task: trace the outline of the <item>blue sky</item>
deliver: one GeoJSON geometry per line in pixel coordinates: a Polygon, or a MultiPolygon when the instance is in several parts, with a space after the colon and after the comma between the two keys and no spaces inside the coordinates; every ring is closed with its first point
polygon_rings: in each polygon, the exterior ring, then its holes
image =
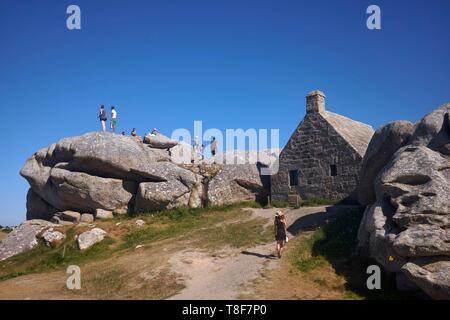
{"type": "Polygon", "coordinates": [[[129,131],[135,126],[140,134],[155,127],[167,135],[177,128],[192,129],[194,120],[202,120],[204,128],[279,128],[282,146],[305,114],[305,94],[314,89],[322,89],[327,97],[327,109],[369,124],[376,128],[387,122],[400,119],[416,121],[434,108],[450,100],[450,0],[415,1],[345,0],[340,1],[232,0],[183,1],[53,0],[0,0],[0,104],[2,129],[0,171],[0,224],[7,225],[17,224],[25,218],[25,200],[28,184],[19,175],[20,168],[33,152],[64,137],[99,130],[97,115],[99,104],[116,105],[119,113],[119,130],[129,131]],[[66,9],[72,3],[81,7],[82,30],[69,31],[66,27],[66,9]],[[382,30],[366,29],[366,9],[372,3],[381,7],[382,30]]]}

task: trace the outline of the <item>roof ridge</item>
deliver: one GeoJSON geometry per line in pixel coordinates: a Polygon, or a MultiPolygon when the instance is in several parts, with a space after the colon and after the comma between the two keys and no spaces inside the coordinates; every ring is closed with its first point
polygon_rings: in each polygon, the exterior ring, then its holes
{"type": "Polygon", "coordinates": [[[363,122],[356,120],[353,119],[348,117],[331,111],[326,110],[323,112],[328,113],[329,113],[333,115],[337,115],[338,116],[346,119],[351,121],[365,126],[374,130],[372,126],[363,122]]]}

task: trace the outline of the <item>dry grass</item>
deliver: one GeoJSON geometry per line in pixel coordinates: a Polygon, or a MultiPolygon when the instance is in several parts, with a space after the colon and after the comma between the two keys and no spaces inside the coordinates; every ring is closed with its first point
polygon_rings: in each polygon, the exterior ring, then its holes
{"type": "Polygon", "coordinates": [[[294,257],[297,257],[296,250],[306,242],[312,238],[314,232],[307,232],[296,238],[291,239],[287,246],[282,258],[277,268],[264,271],[260,278],[259,278],[245,288],[245,293],[240,296],[241,299],[257,299],[296,300],[325,300],[359,299],[359,296],[353,296],[345,290],[345,278],[336,274],[334,268],[328,263],[324,263],[319,265],[307,272],[302,272],[293,262],[294,257]]]}
{"type": "Polygon", "coordinates": [[[180,291],[184,286],[178,275],[170,271],[168,260],[175,252],[193,247],[215,250],[225,247],[245,248],[273,240],[272,230],[265,227],[267,219],[251,218],[248,210],[232,207],[227,210],[189,211],[178,211],[159,214],[150,214],[129,218],[124,217],[112,220],[96,222],[96,226],[108,231],[108,238],[82,253],[77,249],[74,235],[85,230],[81,228],[67,228],[67,241],[55,248],[48,248],[43,245],[0,263],[0,298],[15,297],[19,299],[27,298],[90,299],[162,299],[173,295],[180,291]],[[82,274],[82,291],[71,291],[65,288],[65,268],[72,263],[80,266],[82,274]],[[139,218],[147,223],[141,229],[134,223],[139,218]],[[35,291],[27,289],[30,283],[39,283],[35,291]],[[21,287],[22,279],[27,279],[27,287],[21,287]],[[136,245],[144,245],[137,250],[136,245]],[[41,292],[49,292],[44,297],[41,292]],[[15,288],[13,293],[11,287],[15,288]]]}
{"type": "Polygon", "coordinates": [[[6,238],[7,235],[8,234],[0,230],[0,241],[6,238]]]}

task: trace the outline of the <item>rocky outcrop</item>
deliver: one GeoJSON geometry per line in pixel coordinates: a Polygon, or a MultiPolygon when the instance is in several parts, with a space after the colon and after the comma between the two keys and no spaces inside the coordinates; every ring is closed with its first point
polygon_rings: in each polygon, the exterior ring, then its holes
{"type": "Polygon", "coordinates": [[[378,174],[391,158],[396,151],[407,143],[414,130],[414,125],[407,121],[396,121],[383,126],[375,132],[368,146],[367,150],[363,159],[362,166],[358,181],[357,194],[358,192],[358,200],[361,204],[366,205],[375,202],[375,194],[373,182],[378,174]]]}
{"type": "MultiPolygon", "coordinates": [[[[66,138],[46,148],[40,150],[27,160],[20,173],[30,183],[30,190],[27,197],[27,219],[41,218],[54,221],[60,224],[70,224],[79,222],[82,214],[90,214],[103,219],[103,212],[109,212],[107,218],[112,218],[112,213],[120,214],[176,208],[181,206],[200,207],[210,204],[230,203],[235,201],[254,200],[267,191],[262,183],[257,165],[224,165],[175,163],[171,157],[173,152],[165,149],[174,145],[173,141],[161,135],[156,136],[152,144],[142,144],[130,137],[108,133],[90,133],[79,137],[66,138]],[[64,214],[70,210],[73,214],[64,214]]],[[[180,145],[176,145],[174,149],[180,151],[180,145]]]]}
{"type": "Polygon", "coordinates": [[[32,249],[38,245],[38,241],[37,236],[43,231],[48,228],[57,227],[57,226],[47,221],[41,220],[30,220],[23,223],[8,234],[7,238],[0,242],[0,261],[7,259],[13,256],[32,249]]]}
{"type": "Polygon", "coordinates": [[[366,252],[388,271],[400,274],[402,288],[420,288],[431,297],[437,299],[450,299],[450,270],[448,258],[450,254],[450,157],[446,152],[450,139],[450,126],[449,122],[450,104],[446,104],[427,115],[416,125],[414,131],[410,132],[411,125],[395,123],[377,132],[372,143],[373,149],[366,155],[364,162],[370,165],[370,159],[379,159],[374,163],[380,168],[378,174],[375,167],[362,172],[360,182],[368,177],[376,175],[372,186],[363,186],[359,193],[374,191],[375,199],[366,196],[366,202],[370,203],[365,212],[358,234],[360,252],[366,252]]]}
{"type": "Polygon", "coordinates": [[[207,195],[208,203],[214,205],[228,204],[241,201],[252,201],[261,200],[268,195],[267,189],[259,175],[258,167],[256,165],[248,164],[243,164],[239,165],[232,165],[224,166],[211,180],[208,185],[207,195]]]}
{"type": "Polygon", "coordinates": [[[144,137],[144,143],[148,144],[151,148],[162,149],[169,149],[176,146],[180,142],[172,140],[169,138],[161,134],[149,134],[144,137]]]}

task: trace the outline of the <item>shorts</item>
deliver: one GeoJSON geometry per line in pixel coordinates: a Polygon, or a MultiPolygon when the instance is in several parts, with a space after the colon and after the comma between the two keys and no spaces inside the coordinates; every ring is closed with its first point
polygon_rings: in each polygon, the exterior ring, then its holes
{"type": "Polygon", "coordinates": [[[111,121],[111,125],[114,126],[116,126],[117,123],[117,119],[112,119],[111,121]]]}

